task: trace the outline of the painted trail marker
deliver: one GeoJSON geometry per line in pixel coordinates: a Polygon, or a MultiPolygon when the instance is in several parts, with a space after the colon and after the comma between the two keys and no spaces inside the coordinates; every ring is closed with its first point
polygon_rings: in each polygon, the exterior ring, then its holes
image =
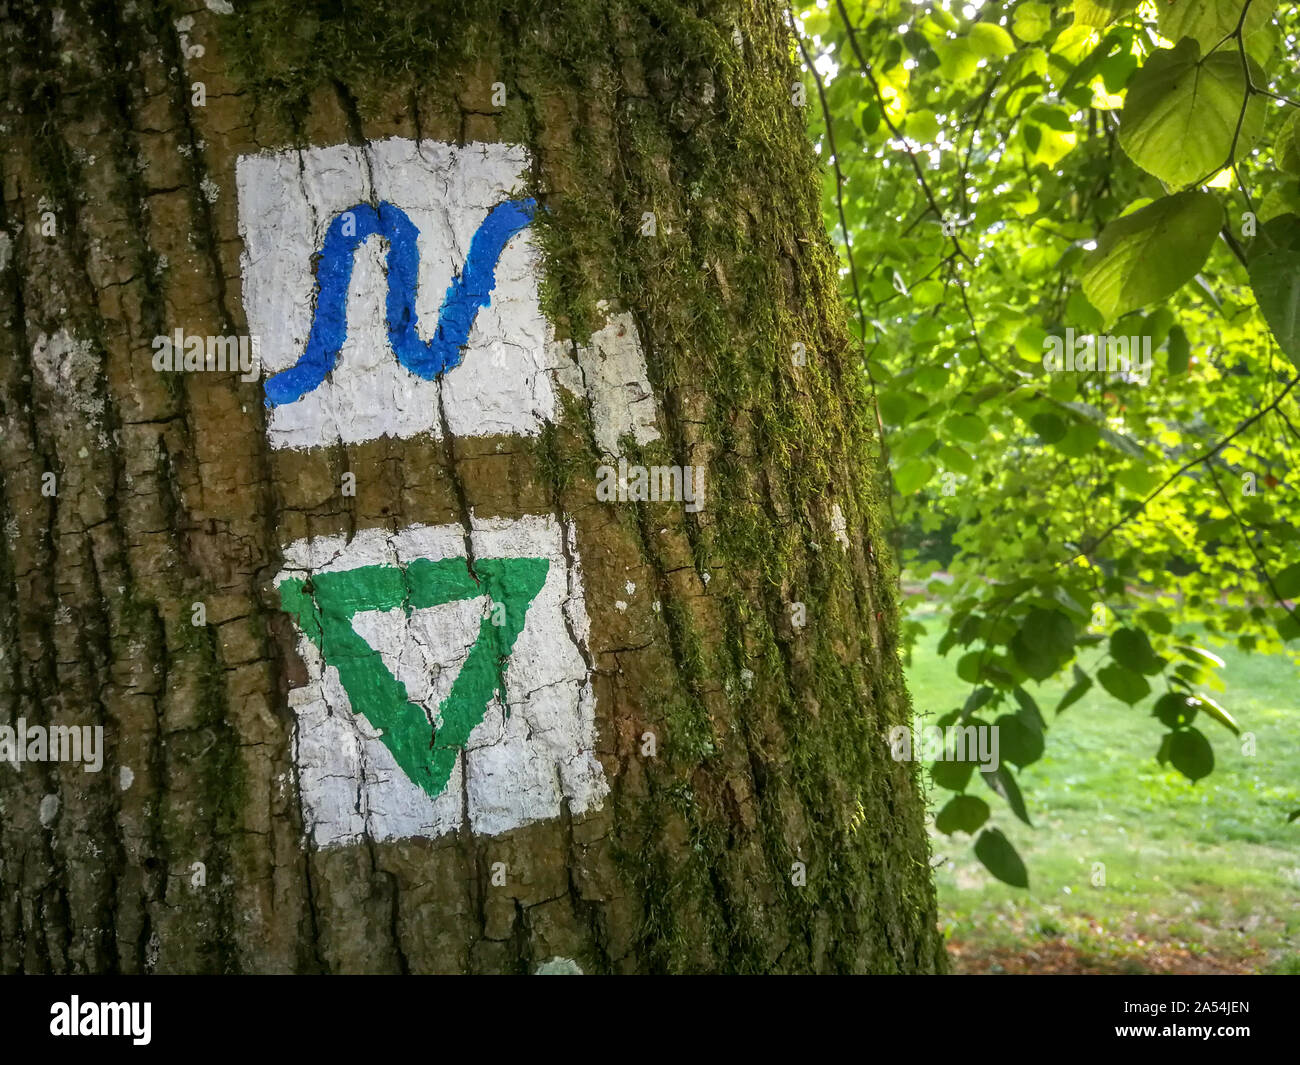
{"type": "Polygon", "coordinates": [[[473,236],[463,266],[449,286],[428,341],[419,336],[415,306],[419,263],[418,232],[404,211],[385,200],[376,207],[360,203],[340,213],[330,223],[319,257],[314,301],[315,313],[305,352],[294,365],[270,377],[265,386],[268,407],[293,403],[322,385],[339,360],[348,335],[346,311],[355,251],[371,236],[380,235],[388,241],[386,319],[389,344],[401,365],[426,381],[460,365],[478,312],[492,301],[497,263],[510,239],[531,223],[536,207],[534,199],[506,200],[492,208],[473,236]]]}
{"type": "Polygon", "coordinates": [[[537,205],[520,192],[528,157],[521,146],[476,143],[464,146],[394,138],[361,146],[343,145],[242,156],[237,167],[244,301],[250,333],[258,335],[267,376],[268,434],[273,447],[309,447],[429,433],[441,435],[441,410],[456,435],[535,435],[556,410],[550,332],[538,302],[539,254],[527,231],[537,205]]]}
{"type": "Polygon", "coordinates": [[[308,684],[289,693],[298,721],[296,749],[305,819],[317,845],[444,834],[467,821],[477,833],[494,834],[534,821],[560,816],[564,801],[575,814],[600,806],[608,786],[595,754],[594,698],[584,652],[588,626],[580,572],[567,561],[562,537],[573,537],[549,516],[475,521],[471,537],[475,578],[470,574],[461,526],[412,526],[397,532],[367,529],[352,539],[326,537],[294,542],[285,549],[286,566],[276,579],[283,605],[299,627],[299,652],[308,670],[308,684]]]}
{"type": "MultiPolygon", "coordinates": [[[[250,333],[260,337],[269,440],[273,448],[311,448],[388,437],[534,435],[557,414],[557,386],[586,398],[598,447],[614,458],[628,435],[643,445],[659,438],[655,401],[633,315],[611,312],[586,343],[557,342],[538,301],[541,259],[529,233],[538,207],[522,190],[529,157],[520,145],[392,140],[245,155],[236,166],[244,305],[250,333]]],[[[470,521],[472,526],[419,526],[297,541],[285,547],[285,566],[276,579],[282,607],[296,623],[308,682],[288,695],[298,721],[294,742],[304,820],[318,846],[443,834],[464,825],[483,835],[598,807],[609,789],[595,746],[595,708],[586,645],[588,624],[574,532],[548,516],[470,521]]]]}
{"type": "Polygon", "coordinates": [[[470,733],[483,719],[489,702],[503,688],[503,670],[533,599],[541,588],[550,565],[547,558],[496,558],[475,560],[473,575],[465,558],[415,558],[405,565],[376,565],[283,580],[279,587],[282,605],[323,655],[329,647],[327,663],[336,669],[354,712],[365,716],[405,774],[434,799],[445,789],[458,752],[466,748],[470,733]],[[365,642],[352,625],[355,615],[375,611],[413,611],[476,598],[487,593],[492,611],[481,620],[477,637],[451,689],[432,720],[419,705],[410,701],[405,686],[384,663],[380,650],[365,642]]]}

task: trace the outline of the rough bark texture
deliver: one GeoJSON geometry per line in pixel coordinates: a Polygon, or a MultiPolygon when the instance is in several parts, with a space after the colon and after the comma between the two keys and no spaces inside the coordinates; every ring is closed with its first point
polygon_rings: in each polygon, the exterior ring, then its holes
{"type": "Polygon", "coordinates": [[[548,958],[571,958],[585,971],[933,971],[943,968],[918,782],[911,768],[891,761],[884,733],[910,716],[895,647],[897,615],[871,470],[879,458],[822,224],[814,160],[790,88],[799,79],[780,6],[766,2],[260,3],[134,3],[11,4],[0,25],[4,75],[0,133],[0,444],[4,546],[0,561],[0,713],[7,722],[103,724],[108,754],[99,775],[66,763],[0,767],[0,968],[6,971],[305,972],[533,971],[548,958]],[[244,333],[234,170],[240,153],[393,137],[521,142],[531,151],[545,261],[544,307],[561,334],[580,342],[602,321],[595,304],[607,298],[636,315],[664,435],[632,461],[706,465],[708,501],[697,515],[674,503],[597,503],[590,410],[577,401],[540,437],[388,441],[305,451],[268,450],[260,385],[220,374],[155,374],[149,363],[157,333],[244,333]],[[302,680],[293,631],[271,586],[285,544],[301,537],[462,520],[547,513],[576,522],[591,615],[600,757],[613,790],[601,811],[482,838],[471,833],[318,851],[306,840],[296,787],[288,690],[302,680]],[[654,592],[617,611],[627,580],[654,592]],[[356,473],[356,497],[339,494],[342,471],[356,473]],[[640,235],[645,211],[656,212],[658,236],[640,235]],[[848,546],[835,534],[834,507],[846,517],[848,546]],[[657,735],[657,756],[641,755],[643,733],[657,735]],[[191,625],[193,603],[206,604],[208,625],[191,625]],[[44,472],[57,475],[57,496],[41,495],[44,472]],[[505,887],[490,882],[493,862],[509,868],[505,887]],[[505,107],[491,105],[493,82],[508,87],[505,107]],[[192,106],[194,81],[206,84],[206,106],[192,106]],[[806,604],[807,625],[792,625],[793,603],[806,604]],[[795,341],[807,345],[806,367],[790,358],[795,341]]]}

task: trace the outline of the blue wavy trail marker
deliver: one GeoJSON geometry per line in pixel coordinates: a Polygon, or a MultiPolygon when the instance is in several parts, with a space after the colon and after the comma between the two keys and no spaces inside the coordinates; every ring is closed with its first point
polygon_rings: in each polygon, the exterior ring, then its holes
{"type": "Polygon", "coordinates": [[[384,201],[377,208],[361,203],[335,216],[328,229],[318,260],[314,317],[304,353],[293,366],[267,379],[265,386],[267,408],[295,402],[320,385],[336,365],[347,334],[346,305],[356,248],[373,235],[388,239],[386,312],[389,342],[402,367],[429,381],[460,364],[477,312],[491,301],[497,263],[508,241],[532,222],[537,202],[530,198],[503,202],[493,207],[473,236],[464,266],[447,289],[431,339],[427,343],[419,337],[415,307],[419,260],[418,229],[401,209],[384,201]]]}

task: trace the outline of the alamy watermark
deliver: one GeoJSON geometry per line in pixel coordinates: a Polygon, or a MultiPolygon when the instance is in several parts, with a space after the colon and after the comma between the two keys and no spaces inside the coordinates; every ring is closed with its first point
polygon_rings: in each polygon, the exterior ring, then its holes
{"type": "Polygon", "coordinates": [[[50,1008],[51,1018],[49,1028],[51,1036],[71,1036],[75,1037],[96,1036],[131,1037],[133,1045],[148,1045],[151,1040],[151,1003],[81,1001],[78,995],[72,995],[69,1001],[55,1001],[50,1008]]]}
{"type": "Polygon", "coordinates": [[[242,381],[249,382],[256,380],[259,375],[260,359],[260,337],[256,335],[203,336],[199,335],[186,335],[181,328],[176,328],[172,336],[158,335],[153,338],[152,368],[158,372],[240,372],[242,381]]]}
{"type": "Polygon", "coordinates": [[[1153,363],[1151,336],[1118,336],[1085,334],[1077,336],[1072,328],[1067,328],[1065,337],[1050,335],[1043,342],[1045,350],[1042,360],[1043,367],[1050,372],[1107,372],[1118,375],[1130,382],[1145,385],[1149,382],[1153,363]]]}
{"type": "Polygon", "coordinates": [[[102,769],[104,752],[103,737],[103,726],[27,725],[25,718],[19,716],[16,726],[0,725],[0,762],[8,762],[17,766],[25,762],[83,762],[84,772],[98,772],[102,769]]]}
{"type": "Polygon", "coordinates": [[[652,466],[628,465],[626,458],[620,458],[617,467],[604,464],[597,468],[596,498],[601,502],[654,501],[669,501],[684,502],[686,511],[696,513],[702,508],[704,500],[704,468],[700,466],[652,466]]]}
{"type": "Polygon", "coordinates": [[[888,731],[891,754],[895,761],[913,761],[936,762],[947,761],[976,763],[982,772],[996,772],[999,766],[999,728],[995,725],[952,725],[945,728],[937,726],[926,726],[913,729],[906,726],[897,726],[888,731]]]}

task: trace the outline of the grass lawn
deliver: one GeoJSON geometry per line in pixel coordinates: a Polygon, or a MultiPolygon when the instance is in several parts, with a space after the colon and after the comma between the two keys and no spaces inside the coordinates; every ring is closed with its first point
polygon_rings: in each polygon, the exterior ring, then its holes
{"type": "MultiPolygon", "coordinates": [[[[1163,729],[1150,713],[1151,699],[1127,709],[1096,686],[1057,719],[1053,711],[1067,684],[1029,686],[1048,721],[1049,733],[1045,757],[1017,774],[1034,827],[1023,825],[976,774],[968,790],[990,802],[993,824],[1009,837],[1029,868],[1030,889],[1015,889],[994,879],[973,855],[971,836],[931,831],[941,914],[955,970],[961,972],[1063,971],[1300,972],[1300,820],[1288,825],[1286,815],[1300,805],[1300,671],[1284,657],[1267,657],[1206,645],[1225,661],[1226,692],[1212,693],[1256,740],[1257,754],[1243,755],[1241,740],[1202,714],[1195,723],[1214,745],[1216,762],[1213,774],[1195,784],[1154,759],[1163,729]],[[1104,886],[1093,886],[1097,862],[1104,866],[1104,886]]],[[[916,712],[935,717],[962,704],[970,688],[955,676],[956,649],[941,659],[935,648],[944,623],[934,615],[917,617],[928,626],[907,673],[916,712]]],[[[951,794],[932,788],[931,816],[951,794]]],[[[1081,662],[1091,673],[1096,651],[1090,651],[1081,662]]]]}

